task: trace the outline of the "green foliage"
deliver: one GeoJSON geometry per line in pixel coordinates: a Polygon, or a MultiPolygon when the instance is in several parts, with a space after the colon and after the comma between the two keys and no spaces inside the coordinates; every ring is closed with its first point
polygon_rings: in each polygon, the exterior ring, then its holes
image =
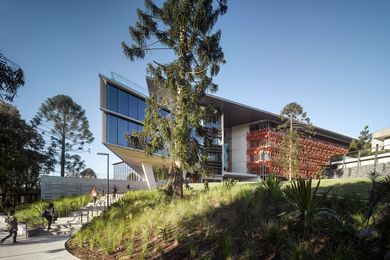
{"type": "Polygon", "coordinates": [[[17,90],[24,85],[25,81],[24,80],[24,73],[22,69],[17,65],[13,62],[8,59],[0,52],[0,101],[8,101],[12,102],[17,93],[17,90]]]}
{"type": "Polygon", "coordinates": [[[257,192],[261,195],[260,197],[265,200],[273,201],[274,202],[278,202],[282,197],[282,192],[281,188],[283,184],[282,180],[277,178],[275,175],[269,175],[262,181],[261,181],[256,189],[256,193],[257,192]]]}
{"type": "Polygon", "coordinates": [[[379,176],[376,172],[371,172],[372,186],[370,190],[369,191],[369,196],[367,206],[366,220],[367,226],[370,222],[371,218],[372,217],[380,202],[389,202],[390,200],[390,176],[386,176],[378,180],[379,176]]]}
{"type": "Polygon", "coordinates": [[[80,172],[80,176],[83,178],[95,178],[93,179],[97,178],[96,174],[93,169],[89,168],[88,168],[84,169],[84,170],[80,172]]]}
{"type": "Polygon", "coordinates": [[[39,178],[40,174],[49,172],[52,168],[51,157],[44,149],[44,142],[42,136],[38,133],[36,129],[22,119],[17,109],[12,105],[0,101],[0,187],[2,194],[15,195],[33,192],[39,187],[39,178]]]}
{"type": "Polygon", "coordinates": [[[311,226],[314,215],[318,210],[319,205],[323,202],[330,190],[329,188],[325,193],[324,192],[321,196],[317,196],[318,188],[320,184],[320,179],[315,187],[316,188],[312,189],[312,180],[297,179],[292,181],[290,185],[287,186],[284,192],[286,198],[295,208],[299,210],[301,219],[303,223],[304,229],[311,226]]]}
{"type": "Polygon", "coordinates": [[[219,242],[222,254],[222,258],[225,259],[232,259],[233,248],[233,244],[231,236],[227,234],[224,234],[221,238],[219,242]]]}
{"type": "Polygon", "coordinates": [[[68,197],[60,198],[50,201],[45,201],[43,200],[28,204],[24,205],[16,210],[16,214],[18,221],[27,223],[31,226],[41,226],[45,220],[41,215],[43,211],[48,205],[51,201],[54,205],[55,209],[55,213],[57,217],[61,217],[65,216],[69,214],[73,211],[75,211],[86,205],[87,203],[92,201],[92,198],[88,195],[83,195],[79,196],[72,196],[68,197]]]}
{"type": "Polygon", "coordinates": [[[201,122],[216,110],[208,106],[199,104],[204,98],[207,91],[213,92],[217,90],[217,86],[212,79],[219,73],[220,65],[225,62],[224,55],[220,46],[221,30],[213,32],[213,28],[219,16],[225,14],[227,9],[226,0],[218,0],[214,5],[212,0],[202,1],[178,1],[168,0],[160,7],[150,0],[145,0],[146,10],[137,9],[138,22],[128,28],[133,42],[131,46],[122,41],[122,47],[125,54],[131,61],[144,58],[147,52],[155,50],[167,49],[171,50],[174,58],[171,62],[163,64],[156,62],[148,64],[147,71],[156,90],[156,94],[152,95],[147,101],[146,113],[143,130],[140,132],[132,133],[132,137],[128,136],[131,141],[139,142],[143,147],[147,155],[152,155],[158,150],[163,149],[164,155],[171,158],[171,166],[175,165],[180,169],[178,175],[176,171],[170,172],[173,183],[177,196],[183,196],[182,189],[182,171],[187,170],[193,170],[197,164],[202,164],[207,156],[207,149],[202,148],[196,137],[192,135],[194,129],[198,130],[202,128],[201,122]],[[170,115],[166,116],[161,113],[162,108],[170,110],[170,115]]]}
{"type": "Polygon", "coordinates": [[[34,126],[38,127],[42,132],[42,133],[51,138],[46,142],[49,142],[49,150],[55,158],[55,162],[60,164],[61,176],[65,177],[65,169],[70,176],[78,175],[85,167],[84,161],[82,161],[80,156],[72,153],[83,150],[85,144],[89,144],[93,142],[94,139],[92,134],[89,129],[89,125],[88,120],[85,114],[85,110],[68,96],[64,95],[58,95],[51,98],[48,98],[41,106],[33,121],[34,126]]]}
{"type": "Polygon", "coordinates": [[[278,249],[280,245],[284,242],[285,242],[285,234],[276,220],[266,220],[262,223],[261,228],[261,232],[263,239],[267,240],[275,249],[278,249]]]}
{"type": "Polygon", "coordinates": [[[286,259],[293,260],[306,260],[313,259],[312,253],[309,248],[307,248],[303,242],[298,239],[290,238],[288,241],[288,246],[289,246],[288,250],[284,253],[286,259]]]}
{"type": "Polygon", "coordinates": [[[359,138],[358,136],[357,146],[358,150],[369,149],[371,148],[372,135],[369,130],[369,126],[367,124],[360,133],[359,138]]]}
{"type": "Polygon", "coordinates": [[[236,185],[237,181],[236,179],[230,178],[228,179],[223,181],[222,185],[224,190],[229,190],[236,185]]]}
{"type": "MultiPolygon", "coordinates": [[[[386,231],[388,226],[385,218],[380,218],[380,224],[373,226],[380,229],[381,239],[368,244],[356,236],[352,220],[345,217],[353,207],[342,209],[347,201],[326,198],[326,203],[331,203],[332,209],[338,209],[342,218],[318,218],[320,212],[323,216],[326,211],[318,207],[314,219],[315,228],[303,231],[296,226],[297,221],[296,206],[291,206],[285,199],[278,202],[280,206],[275,214],[269,215],[268,208],[255,190],[258,186],[239,183],[226,190],[223,185],[213,183],[207,193],[196,187],[190,192],[186,192],[184,200],[161,201],[159,191],[136,191],[126,194],[122,202],[114,204],[110,210],[92,221],[90,225],[82,229],[71,241],[71,245],[79,248],[84,252],[90,252],[92,257],[120,259],[128,257],[134,259],[146,258],[183,259],[196,258],[217,259],[365,259],[369,256],[373,259],[382,259],[384,255],[382,251],[388,247],[386,231]]],[[[317,182],[312,190],[312,196],[315,192],[317,182]]],[[[320,201],[322,196],[313,196],[320,201]]]]}
{"type": "Polygon", "coordinates": [[[352,139],[352,140],[349,147],[349,152],[357,152],[359,150],[358,145],[358,143],[356,139],[352,139]]]}

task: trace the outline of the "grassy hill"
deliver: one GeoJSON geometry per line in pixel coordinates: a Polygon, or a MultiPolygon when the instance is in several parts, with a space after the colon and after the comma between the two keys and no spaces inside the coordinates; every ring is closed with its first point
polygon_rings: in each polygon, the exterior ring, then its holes
{"type": "MultiPolygon", "coordinates": [[[[366,202],[361,201],[358,194],[348,195],[342,199],[333,197],[320,200],[321,196],[313,196],[313,188],[309,193],[314,209],[309,208],[309,214],[303,213],[294,201],[283,193],[284,185],[270,182],[271,188],[264,185],[252,184],[235,185],[231,182],[211,187],[210,191],[205,191],[199,186],[186,192],[183,200],[171,200],[158,190],[129,192],[107,212],[96,218],[86,227],[76,234],[67,244],[70,251],[81,259],[147,259],[151,258],[172,259],[341,259],[382,259],[388,248],[390,229],[388,209],[383,206],[376,210],[374,218],[366,224],[365,219],[366,202]],[[358,234],[373,229],[376,236],[365,237],[358,234]]],[[[355,187],[361,188],[361,183],[355,187]]],[[[365,188],[370,187],[367,182],[365,188]]],[[[354,190],[349,186],[349,191],[354,190]]]]}

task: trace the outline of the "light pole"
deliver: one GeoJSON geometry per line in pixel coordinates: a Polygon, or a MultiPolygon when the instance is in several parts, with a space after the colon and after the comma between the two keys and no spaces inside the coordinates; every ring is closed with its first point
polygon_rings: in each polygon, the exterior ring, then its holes
{"type": "Polygon", "coordinates": [[[109,207],[109,154],[107,153],[97,153],[97,155],[102,155],[107,156],[107,210],[109,207]]]}

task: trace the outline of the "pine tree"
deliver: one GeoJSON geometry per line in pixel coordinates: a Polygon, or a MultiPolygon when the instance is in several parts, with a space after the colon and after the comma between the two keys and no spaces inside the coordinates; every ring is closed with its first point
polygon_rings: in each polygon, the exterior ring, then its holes
{"type": "Polygon", "coordinates": [[[280,151],[278,161],[281,168],[288,171],[288,179],[291,180],[293,176],[299,176],[300,166],[300,158],[302,155],[302,148],[300,145],[299,139],[303,136],[312,135],[314,134],[313,127],[307,115],[303,110],[302,106],[295,102],[293,102],[286,105],[280,113],[280,117],[282,124],[278,126],[279,130],[284,133],[280,148],[280,151]]]}
{"type": "Polygon", "coordinates": [[[200,129],[200,122],[208,116],[209,108],[200,104],[207,91],[212,92],[217,91],[217,86],[213,81],[213,77],[219,73],[220,65],[226,62],[220,44],[221,30],[213,31],[214,26],[219,16],[225,14],[227,10],[226,0],[219,0],[213,5],[214,0],[167,0],[160,7],[150,0],[145,0],[146,11],[137,9],[138,21],[128,29],[133,42],[131,46],[122,41],[122,47],[125,54],[130,60],[143,59],[148,52],[155,50],[172,50],[174,59],[170,62],[162,64],[156,61],[152,64],[148,64],[147,71],[157,89],[169,94],[159,99],[154,95],[148,99],[143,131],[135,136],[141,141],[145,141],[144,148],[147,155],[151,155],[159,149],[164,148],[165,153],[171,158],[169,171],[176,195],[182,197],[183,193],[182,187],[183,181],[182,172],[192,168],[202,158],[197,140],[191,134],[194,129],[200,129]],[[170,116],[165,116],[160,112],[163,107],[170,111],[170,116]]]}
{"type": "Polygon", "coordinates": [[[369,130],[369,126],[367,124],[360,133],[359,137],[358,138],[358,148],[359,150],[370,149],[371,147],[372,135],[369,130]]]}
{"type": "Polygon", "coordinates": [[[61,177],[65,177],[65,169],[73,175],[79,173],[85,166],[79,155],[71,154],[71,152],[78,152],[83,151],[84,145],[92,143],[94,139],[92,134],[89,129],[89,123],[85,114],[85,110],[68,96],[64,95],[58,95],[51,98],[48,98],[41,106],[38,113],[33,120],[33,124],[39,128],[45,136],[50,138],[49,150],[57,157],[56,161],[60,166],[61,177]]]}

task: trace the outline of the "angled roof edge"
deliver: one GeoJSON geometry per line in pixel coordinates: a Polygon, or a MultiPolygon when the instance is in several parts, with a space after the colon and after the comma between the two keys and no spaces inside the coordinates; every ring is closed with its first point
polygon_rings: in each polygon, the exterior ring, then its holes
{"type": "MultiPolygon", "coordinates": [[[[219,103],[221,103],[229,107],[236,106],[254,114],[255,113],[266,117],[263,119],[273,119],[280,120],[278,114],[247,105],[234,101],[214,95],[210,94],[206,94],[207,99],[215,100],[219,103]]],[[[353,139],[357,139],[356,138],[342,134],[337,132],[313,125],[317,134],[343,142],[348,143],[353,139]]],[[[129,91],[133,93],[138,95],[143,98],[148,98],[148,96],[143,94],[136,90],[104,75],[99,73],[99,77],[104,79],[111,83],[116,85],[126,91],[129,91]]],[[[156,90],[152,84],[153,79],[147,76],[146,81],[150,95],[156,90]]],[[[248,121],[241,124],[249,123],[256,121],[252,121],[246,120],[248,121]]]]}

